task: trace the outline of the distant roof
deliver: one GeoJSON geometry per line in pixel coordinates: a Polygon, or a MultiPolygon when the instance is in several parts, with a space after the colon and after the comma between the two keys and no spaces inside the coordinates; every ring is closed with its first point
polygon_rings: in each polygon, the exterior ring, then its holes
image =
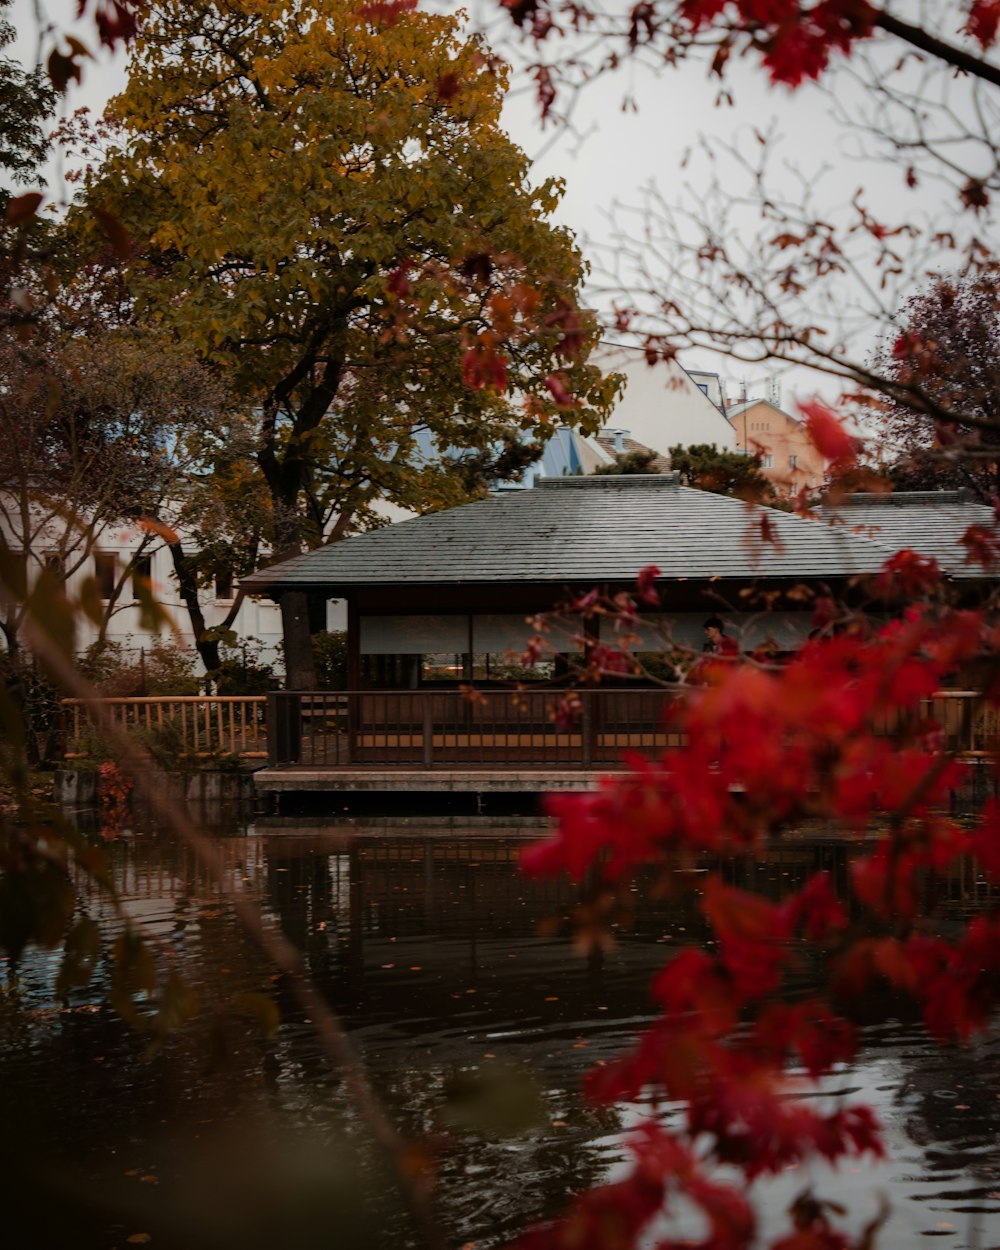
{"type": "Polygon", "coordinates": [[[321,588],[332,595],[349,589],[406,583],[434,586],[473,584],[630,584],[643,566],[658,565],[663,579],[839,578],[876,571],[887,555],[877,544],[837,527],[768,508],[765,514],[781,548],[751,540],[756,513],[739,500],[680,486],[676,473],[655,475],[570,477],[539,480],[534,489],[510,493],[405,521],[320,548],[258,572],[241,582],[251,593],[284,588],[321,588]]]}
{"type": "Polygon", "coordinates": [[[653,457],[649,466],[652,473],[661,474],[668,472],[670,468],[670,459],[644,444],[626,436],[621,436],[622,452],[615,451],[615,437],[601,433],[596,436],[597,443],[614,457],[620,454],[626,454],[637,451],[642,452],[650,452],[653,457]]]}
{"type": "Polygon", "coordinates": [[[772,401],[763,397],[756,398],[728,404],[727,411],[730,420],[757,405],[764,404],[794,423],[801,424],[800,419],[786,411],[772,401]]]}
{"type": "Polygon", "coordinates": [[[822,510],[823,517],[841,521],[843,529],[875,541],[879,547],[894,552],[906,547],[936,559],[941,569],[955,577],[982,577],[981,566],[965,562],[966,551],[958,542],[971,524],[979,524],[995,530],[996,518],[992,508],[977,501],[969,492],[957,490],[851,494],[834,505],[825,505],[822,510]]]}

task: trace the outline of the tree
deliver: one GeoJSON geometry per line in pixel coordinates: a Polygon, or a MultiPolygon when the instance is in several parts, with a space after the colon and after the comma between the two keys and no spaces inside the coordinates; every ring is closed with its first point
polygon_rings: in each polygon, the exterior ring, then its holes
{"type": "Polygon", "coordinates": [[[593,471],[595,475],[639,475],[658,472],[654,466],[659,454],[650,448],[637,448],[633,450],[616,454],[614,461],[608,464],[600,465],[593,471]]]}
{"type": "Polygon", "coordinates": [[[900,316],[899,332],[881,345],[873,367],[900,387],[897,396],[883,402],[875,414],[885,435],[893,481],[900,487],[914,489],[970,487],[986,500],[996,497],[1000,483],[1000,284],[993,270],[952,279],[942,278],[908,300],[900,316]],[[930,417],[919,404],[919,392],[932,391],[938,416],[930,417]],[[918,393],[916,406],[904,402],[903,393],[911,385],[918,393]],[[954,421],[942,419],[945,412],[955,413],[954,421]]]}
{"type": "Polygon", "coordinates": [[[697,347],[723,353],[741,362],[807,366],[835,379],[935,413],[933,389],[912,381],[901,394],[897,381],[873,365],[871,352],[877,339],[896,340],[905,301],[940,273],[976,272],[992,264],[991,230],[1000,178],[995,139],[1000,71],[989,58],[997,38],[996,6],[989,0],[960,0],[911,7],[906,19],[867,0],[796,0],[765,6],[750,0],[653,0],[612,10],[584,3],[566,12],[544,0],[502,6],[521,30],[522,42],[509,41],[504,51],[525,61],[537,84],[543,118],[572,120],[574,96],[600,75],[635,61],[666,74],[703,72],[719,83],[718,105],[738,105],[750,63],[760,63],[772,82],[797,91],[795,107],[832,121],[812,152],[785,152],[775,126],[746,131],[728,143],[715,137],[695,142],[669,194],[651,186],[637,202],[618,206],[590,257],[621,333],[630,331],[656,355],[697,347]],[[830,147],[847,158],[838,164],[827,161],[830,147]],[[876,185],[864,186],[867,169],[876,185]]]}
{"type": "Polygon", "coordinates": [[[55,93],[44,74],[40,70],[28,71],[2,51],[14,40],[15,32],[5,14],[10,0],[0,0],[0,331],[10,325],[21,326],[30,320],[43,290],[37,262],[46,249],[46,229],[35,215],[42,199],[40,191],[32,191],[13,200],[10,184],[25,184],[39,179],[39,170],[48,152],[48,141],[43,128],[44,120],[54,111],[55,93]]]}
{"type": "Polygon", "coordinates": [[[774,489],[761,470],[761,460],[759,456],[723,450],[709,444],[684,447],[679,445],[669,449],[671,467],[680,473],[684,484],[715,493],[735,496],[749,501],[764,502],[774,498],[774,489]]]}
{"type": "Polygon", "coordinates": [[[39,335],[28,345],[2,344],[3,384],[0,388],[0,550],[17,585],[14,594],[4,595],[0,624],[10,664],[21,663],[21,630],[28,608],[26,592],[42,578],[57,584],[85,571],[109,526],[134,525],[138,536],[129,564],[117,567],[104,594],[88,576],[87,612],[102,644],[112,615],[120,608],[122,593],[138,562],[165,539],[178,541],[167,524],[191,466],[198,433],[219,423],[226,397],[216,381],[187,351],[150,332],[119,327],[86,338],[53,329],[44,340],[39,335]]]}
{"type": "MultiPolygon", "coordinates": [[[[129,85],[112,107],[125,137],[90,181],[85,202],[115,215],[134,241],[129,280],[139,318],[155,318],[229,376],[234,393],[258,414],[258,461],[270,492],[277,557],[286,557],[323,540],[332,517],[343,530],[378,496],[417,509],[443,506],[463,497],[465,462],[521,430],[542,436],[561,417],[593,426],[615,389],[584,361],[597,333],[595,320],[576,307],[583,263],[569,236],[544,220],[558,199],[558,185],[529,186],[527,160],[498,127],[506,74],[479,41],[463,39],[456,19],[394,10],[390,19],[345,0],[322,0],[308,23],[280,5],[200,2],[160,4],[149,16],[133,49],[129,85]]],[[[288,595],[282,601],[289,683],[308,686],[312,679],[304,595],[288,595]]]]}
{"type": "MultiPolygon", "coordinates": [[[[0,55],[0,170],[4,179],[9,178],[16,183],[25,184],[35,180],[49,150],[42,123],[54,112],[55,93],[41,70],[26,71],[18,62],[5,55],[0,55]]],[[[0,4],[0,52],[14,40],[16,32],[4,13],[13,0],[3,0],[0,4]]],[[[10,189],[0,184],[0,214],[5,213],[11,197],[10,189]]]]}

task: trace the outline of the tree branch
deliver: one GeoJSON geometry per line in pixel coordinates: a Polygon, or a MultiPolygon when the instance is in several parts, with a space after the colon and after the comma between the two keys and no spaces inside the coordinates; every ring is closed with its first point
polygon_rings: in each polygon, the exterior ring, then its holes
{"type": "Polygon", "coordinates": [[[924,29],[905,22],[883,11],[878,11],[873,18],[875,26],[945,63],[963,72],[991,83],[1000,87],[1000,68],[951,44],[937,38],[924,29]]]}

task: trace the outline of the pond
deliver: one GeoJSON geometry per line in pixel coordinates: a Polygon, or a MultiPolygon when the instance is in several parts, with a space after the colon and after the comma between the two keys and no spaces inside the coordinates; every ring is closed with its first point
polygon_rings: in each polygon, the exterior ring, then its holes
{"type": "MultiPolygon", "coordinates": [[[[566,930],[576,897],[571,883],[525,879],[516,865],[524,840],[542,832],[537,819],[340,823],[299,820],[225,826],[218,833],[230,885],[249,892],[305,952],[309,970],[347,1026],[378,1090],[401,1130],[423,1144],[414,1164],[435,1177],[436,1210],[449,1245],[487,1250],[506,1244],[532,1221],[557,1213],[571,1193],[613,1174],[621,1165],[621,1134],[646,1111],[641,1105],[595,1110],[580,1095],[583,1074],[625,1048],[651,1014],[645,986],[672,949],[705,937],[696,906],[701,875],[692,872],[683,902],[655,903],[637,880],[632,914],[600,958],[576,953],[566,930]],[[505,1137],[498,1131],[522,1110],[536,1113],[532,1127],[505,1137]],[[481,1076],[475,1098],[455,1101],[456,1077],[481,1076]]],[[[198,988],[198,1015],[159,1045],[127,1028],[105,1003],[107,967],[102,963],[93,986],[62,1003],[52,998],[58,959],[38,952],[25,959],[0,1008],[0,1086],[6,1230],[24,1230],[20,1244],[98,1250],[144,1243],[170,1250],[414,1245],[411,1230],[340,1082],[322,1055],[312,1029],[188,851],[153,831],[134,835],[111,848],[123,903],[198,988]],[[259,994],[275,999],[282,1023],[270,1038],[259,1027],[259,994]]],[[[886,1126],[892,1158],[883,1165],[787,1173],[767,1185],[767,1232],[780,1232],[789,1200],[809,1183],[843,1203],[855,1228],[872,1216],[883,1192],[893,1208],[878,1245],[908,1250],[925,1239],[948,1250],[1000,1247],[1000,1040],[942,1051],[896,1003],[865,1003],[865,1058],[807,1097],[856,1097],[873,1102],[886,1126]]],[[[817,866],[845,878],[848,847],[820,838],[800,841],[765,860],[716,864],[730,880],[781,896],[817,866]]],[[[953,885],[942,924],[981,904],[983,887],[970,870],[953,885]]],[[[95,890],[82,903],[110,944],[122,922],[95,890]]]]}

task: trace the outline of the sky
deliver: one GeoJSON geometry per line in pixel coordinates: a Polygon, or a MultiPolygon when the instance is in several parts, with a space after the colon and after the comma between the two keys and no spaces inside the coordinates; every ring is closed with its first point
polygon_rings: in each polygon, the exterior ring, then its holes
{"type": "MultiPolygon", "coordinates": [[[[833,82],[832,93],[809,85],[796,92],[770,85],[759,65],[736,64],[725,81],[733,100],[719,103],[719,84],[700,64],[659,72],[635,64],[591,83],[575,99],[567,125],[542,125],[532,83],[515,76],[503,119],[514,140],[533,158],[536,179],[556,175],[565,181],[565,194],[556,219],[573,230],[598,271],[601,253],[615,240],[611,216],[615,205],[637,205],[647,187],[654,186],[670,200],[686,181],[695,186],[706,171],[684,164],[685,152],[703,136],[715,150],[734,137],[752,151],[755,132],[775,128],[790,180],[799,177],[813,185],[824,171],[840,212],[863,181],[868,193],[890,213],[896,210],[902,193],[899,171],[860,165],[831,114],[837,91],[851,92],[850,84],[833,82]]],[[[96,110],[124,81],[124,59],[101,52],[87,67],[83,86],[72,85],[64,107],[70,112],[84,104],[96,110]]],[[[690,368],[717,369],[737,383],[747,382],[752,393],[762,393],[765,368],[755,365],[742,367],[693,349],[681,359],[690,368]]],[[[37,0],[14,0],[13,17],[21,38],[14,51],[24,61],[33,61],[38,42],[37,0]]],[[[473,0],[472,21],[489,19],[491,37],[503,55],[522,55],[508,40],[509,24],[499,25],[493,0],[473,0]]],[[[785,392],[802,393],[818,389],[832,399],[836,388],[800,371],[784,373],[785,392]]],[[[72,30],[75,0],[48,0],[48,19],[60,30],[72,30]]],[[[50,172],[50,191],[60,197],[59,170],[50,172]]],[[[85,29],[82,37],[90,46],[94,35],[85,29]]],[[[596,286],[591,299],[601,302],[596,286]]]]}

